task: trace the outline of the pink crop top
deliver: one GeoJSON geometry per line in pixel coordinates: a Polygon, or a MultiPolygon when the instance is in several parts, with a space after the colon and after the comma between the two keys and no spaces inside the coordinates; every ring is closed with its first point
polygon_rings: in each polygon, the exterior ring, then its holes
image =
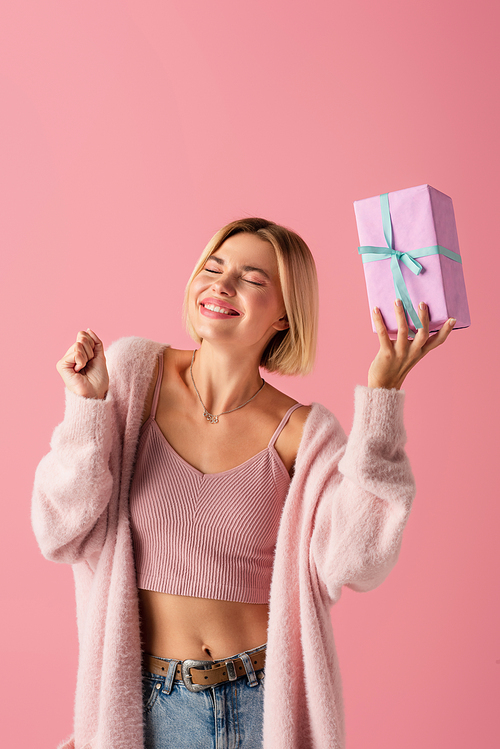
{"type": "Polygon", "coordinates": [[[130,493],[130,510],[138,588],[172,594],[259,604],[268,604],[278,526],[291,479],[274,446],[276,440],[294,410],[302,405],[298,402],[288,410],[265,449],[240,465],[220,473],[204,474],[185,461],[171,446],[161,431],[155,419],[163,370],[163,354],[159,353],[159,375],[155,388],[150,416],[140,429],[137,457],[130,493]]]}

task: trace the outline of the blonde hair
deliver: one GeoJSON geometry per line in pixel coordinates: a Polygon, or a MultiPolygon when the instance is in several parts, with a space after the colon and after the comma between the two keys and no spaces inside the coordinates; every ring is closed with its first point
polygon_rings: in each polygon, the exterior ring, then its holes
{"type": "Polygon", "coordinates": [[[316,352],[318,321],[318,286],[316,269],[313,257],[307,245],[299,235],[287,228],[262,218],[245,218],[231,222],[219,230],[207,244],[198,261],[187,284],[184,299],[184,320],[188,333],[197,343],[201,342],[189,320],[188,309],[188,297],[191,283],[203,268],[209,256],[215,253],[229,237],[242,232],[251,233],[270,243],[275,251],[281,287],[289,328],[277,332],[266,345],[262,355],[260,365],[268,371],[286,375],[305,375],[312,371],[316,352]]]}

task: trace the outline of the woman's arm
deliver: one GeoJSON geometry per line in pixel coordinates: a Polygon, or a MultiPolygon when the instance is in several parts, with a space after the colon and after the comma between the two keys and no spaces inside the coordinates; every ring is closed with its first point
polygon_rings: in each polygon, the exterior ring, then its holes
{"type": "Polygon", "coordinates": [[[344,585],[359,591],[371,590],[381,583],[397,561],[403,532],[415,493],[415,484],[404,446],[406,437],[403,422],[404,393],[391,389],[374,389],[358,386],[355,393],[355,408],[353,426],[348,439],[341,439],[340,428],[325,430],[317,436],[316,455],[323,460],[321,484],[311,542],[311,553],[319,579],[326,585],[330,599],[337,600],[344,585]]]}
{"type": "Polygon", "coordinates": [[[423,327],[417,332],[413,341],[408,340],[408,327],[402,306],[396,302],[398,332],[397,341],[391,341],[379,311],[375,309],[373,314],[381,347],[370,368],[367,387],[356,387],[354,422],[349,438],[344,443],[337,437],[337,447],[331,447],[335,440],[324,435],[325,444],[318,451],[330,456],[324,467],[323,485],[311,541],[311,551],[319,578],[326,584],[330,598],[336,601],[343,585],[362,591],[371,590],[382,582],[397,561],[404,529],[415,493],[415,483],[404,448],[406,437],[403,421],[404,394],[400,389],[407,374],[428,352],[444,342],[453,328],[455,320],[449,319],[438,333],[430,337],[427,305],[420,304],[419,314],[423,327]]]}
{"type": "Polygon", "coordinates": [[[107,509],[113,488],[113,477],[109,466],[113,437],[112,401],[83,397],[66,390],[66,408],[63,422],[55,428],[50,443],[51,451],[42,458],[36,470],[32,499],[32,525],[42,553],[46,558],[56,562],[75,563],[101,550],[105,538],[107,525],[107,509]]]}
{"type": "Polygon", "coordinates": [[[103,345],[97,335],[79,331],[76,342],[56,365],[66,385],[66,405],[64,419],[54,430],[50,443],[51,451],[42,458],[36,470],[32,500],[32,522],[36,538],[45,557],[54,561],[73,563],[100,551],[104,542],[107,526],[107,509],[113,490],[113,479],[110,461],[113,443],[118,437],[112,393],[105,396],[109,383],[103,345]]]}

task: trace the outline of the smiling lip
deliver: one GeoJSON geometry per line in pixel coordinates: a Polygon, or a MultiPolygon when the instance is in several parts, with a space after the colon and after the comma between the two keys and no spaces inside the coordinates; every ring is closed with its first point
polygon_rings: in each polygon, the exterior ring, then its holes
{"type": "Polygon", "coordinates": [[[228,315],[224,312],[218,313],[213,310],[206,310],[215,314],[220,314],[226,316],[239,316],[240,312],[225,302],[219,299],[213,298],[204,298],[199,304],[205,308],[205,305],[212,305],[216,307],[230,311],[232,314],[228,315]]]}

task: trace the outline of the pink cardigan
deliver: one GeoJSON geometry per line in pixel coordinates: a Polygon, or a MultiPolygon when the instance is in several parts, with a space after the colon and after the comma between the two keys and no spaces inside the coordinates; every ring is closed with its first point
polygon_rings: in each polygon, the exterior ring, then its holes
{"type": "MultiPolygon", "coordinates": [[[[264,708],[264,749],[339,749],[345,746],[341,682],[330,617],[331,606],[339,599],[343,584],[362,592],[379,586],[397,560],[403,531],[415,492],[414,481],[404,449],[403,391],[356,387],[354,424],[348,440],[334,416],[325,407],[314,403],[304,428],[294,472],[280,521],[271,586],[264,708]]],[[[87,399],[67,391],[64,421],[55,428],[48,453],[36,467],[31,522],[44,557],[74,566],[80,653],[76,693],[74,733],[59,749],[143,749],[140,640],[137,589],[129,520],[128,497],[146,394],[158,352],[166,346],[137,336],[117,340],[105,351],[111,380],[106,400],[87,399]],[[119,689],[112,688],[119,665],[119,689]]]]}

